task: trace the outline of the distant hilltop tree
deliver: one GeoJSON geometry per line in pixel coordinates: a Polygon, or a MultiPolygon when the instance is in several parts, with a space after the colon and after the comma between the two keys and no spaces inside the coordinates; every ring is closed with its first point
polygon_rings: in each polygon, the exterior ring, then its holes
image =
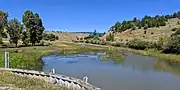
{"type": "Polygon", "coordinates": [[[138,29],[141,29],[142,27],[145,29],[146,29],[154,27],[165,26],[167,21],[169,20],[167,19],[175,18],[179,18],[180,20],[180,12],[175,12],[174,14],[170,15],[157,15],[153,17],[145,15],[142,19],[139,19],[135,17],[132,19],[134,20],[124,21],[122,23],[118,21],[110,28],[110,31],[116,32],[120,32],[124,31],[128,29],[135,30],[137,26],[138,29]]]}

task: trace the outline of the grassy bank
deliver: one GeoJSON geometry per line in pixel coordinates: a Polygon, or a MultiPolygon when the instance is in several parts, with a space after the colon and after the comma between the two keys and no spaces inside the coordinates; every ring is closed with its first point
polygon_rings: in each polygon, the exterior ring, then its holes
{"type": "Polygon", "coordinates": [[[8,89],[15,90],[71,90],[66,88],[56,86],[49,83],[45,81],[39,79],[24,77],[17,75],[14,74],[6,71],[1,71],[0,74],[0,89],[3,88],[8,88],[3,90],[10,90],[8,89]]]}
{"type": "Polygon", "coordinates": [[[160,51],[155,50],[151,49],[143,50],[138,50],[127,48],[122,48],[122,47],[118,49],[123,50],[124,50],[139,54],[147,56],[151,56],[156,57],[162,60],[168,60],[174,62],[180,62],[180,55],[172,54],[165,54],[160,51]]]}
{"type": "Polygon", "coordinates": [[[122,50],[132,52],[138,54],[144,55],[147,56],[151,56],[156,57],[162,60],[166,60],[174,62],[180,62],[180,55],[174,54],[165,54],[160,51],[154,50],[156,49],[152,49],[138,50],[129,48],[119,47],[105,45],[101,45],[89,44],[90,45],[95,46],[99,46],[109,48],[111,50],[122,50]]]}
{"type": "Polygon", "coordinates": [[[50,47],[40,46],[36,46],[32,47],[27,47],[15,48],[1,49],[0,56],[1,57],[0,60],[0,67],[4,67],[4,51],[9,51],[9,56],[10,68],[14,68],[29,69],[40,70],[42,66],[43,63],[42,63],[40,59],[42,56],[50,54],[52,51],[51,52],[50,47]]]}
{"type": "MultiPolygon", "coordinates": [[[[63,47],[54,46],[53,45],[51,46],[33,46],[27,47],[11,48],[0,48],[0,67],[4,67],[4,51],[8,51],[9,53],[10,68],[17,68],[26,69],[41,70],[43,65],[43,63],[41,59],[41,57],[51,54],[54,52],[60,51],[62,48],[63,47]]],[[[61,44],[60,42],[59,45],[61,44]]],[[[69,46],[65,46],[67,47],[69,46]]],[[[65,48],[64,46],[63,49],[64,48],[65,48]]]]}

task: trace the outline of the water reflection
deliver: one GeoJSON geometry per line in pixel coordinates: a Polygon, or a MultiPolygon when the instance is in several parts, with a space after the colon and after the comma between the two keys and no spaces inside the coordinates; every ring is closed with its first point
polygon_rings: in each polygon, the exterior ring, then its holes
{"type": "Polygon", "coordinates": [[[101,53],[94,52],[86,53],[88,52],[84,52],[80,54],[69,55],[63,56],[55,56],[53,55],[42,58],[46,64],[44,65],[43,69],[44,71],[48,71],[55,67],[56,71],[56,72],[75,77],[80,78],[87,76],[89,77],[89,82],[97,86],[102,88],[102,90],[180,90],[180,76],[179,78],[180,72],[180,63],[176,63],[167,61],[159,60],[153,57],[149,57],[135,54],[131,53],[125,53],[128,55],[123,58],[125,59],[120,60],[119,64],[115,64],[117,60],[118,59],[119,59],[121,54],[118,53],[120,52],[112,53],[114,52],[109,53],[99,52],[101,53]],[[106,60],[101,60],[102,57],[106,57],[106,60]]]}
{"type": "Polygon", "coordinates": [[[156,70],[158,71],[165,72],[169,72],[175,75],[178,75],[179,77],[180,73],[180,63],[178,62],[166,61],[158,60],[155,66],[156,70]]]}

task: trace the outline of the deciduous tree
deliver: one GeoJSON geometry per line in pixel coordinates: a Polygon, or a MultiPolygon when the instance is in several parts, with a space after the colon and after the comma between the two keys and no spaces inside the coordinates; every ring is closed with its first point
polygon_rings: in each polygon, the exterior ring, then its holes
{"type": "Polygon", "coordinates": [[[10,40],[11,43],[15,43],[17,48],[18,43],[18,40],[20,40],[22,34],[23,26],[21,23],[22,22],[20,22],[15,18],[13,19],[9,21],[8,20],[8,24],[6,28],[10,38],[9,42],[10,40]]]}
{"type": "Polygon", "coordinates": [[[0,11],[0,43],[2,43],[2,38],[7,35],[5,34],[4,30],[5,26],[6,25],[8,21],[7,16],[8,18],[8,13],[2,12],[4,11],[0,11]]]}

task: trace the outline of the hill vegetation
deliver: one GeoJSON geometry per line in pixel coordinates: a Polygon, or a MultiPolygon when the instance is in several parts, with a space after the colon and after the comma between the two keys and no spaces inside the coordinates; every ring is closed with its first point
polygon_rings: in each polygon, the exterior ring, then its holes
{"type": "MultiPolygon", "coordinates": [[[[142,19],[133,18],[135,19],[128,21],[123,21],[122,23],[118,22],[113,26],[110,29],[103,37],[105,37],[104,39],[98,40],[92,40],[90,41],[86,40],[86,43],[98,44],[105,45],[110,45],[114,46],[130,48],[138,50],[147,50],[152,49],[158,52],[165,53],[165,54],[169,53],[176,54],[180,54],[180,46],[179,48],[180,42],[180,37],[179,39],[180,31],[180,12],[178,12],[171,15],[157,15],[153,17],[145,15],[142,19]]],[[[158,55],[150,54],[156,56],[158,55]]]]}
{"type": "Polygon", "coordinates": [[[110,28],[110,31],[119,32],[125,31],[125,30],[129,29],[136,30],[137,28],[139,29],[143,28],[144,29],[152,28],[155,27],[166,26],[166,22],[170,19],[175,18],[180,18],[180,12],[177,12],[171,15],[161,15],[163,16],[157,15],[153,17],[145,15],[147,16],[145,16],[141,19],[137,19],[136,16],[133,20],[127,21],[123,21],[121,24],[118,20],[118,23],[117,21],[115,25],[110,28]]]}

